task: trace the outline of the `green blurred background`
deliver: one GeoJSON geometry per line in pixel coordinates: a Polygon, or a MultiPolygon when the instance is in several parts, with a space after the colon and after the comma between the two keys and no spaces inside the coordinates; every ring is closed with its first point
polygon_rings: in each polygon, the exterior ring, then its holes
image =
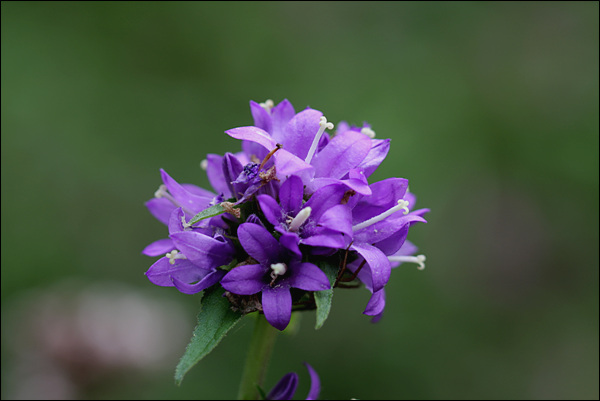
{"type": "Polygon", "coordinates": [[[1,2],[1,196],[2,398],[145,398],[224,399],[235,397],[252,324],[245,320],[176,387],[173,381],[174,368],[191,333],[200,297],[180,294],[175,289],[152,286],[143,274],[154,260],[139,253],[149,243],[165,236],[166,230],[143,206],[160,184],[159,168],[165,168],[176,180],[210,187],[198,163],[208,154],[239,150],[239,143],[223,133],[229,128],[252,124],[248,101],[289,99],[298,111],[308,106],[323,111],[331,122],[370,123],[379,138],[392,138],[391,151],[371,182],[391,176],[407,177],[421,207],[431,207],[427,225],[415,225],[409,237],[427,257],[426,271],[407,265],[392,271],[385,317],[376,325],[361,313],[369,297],[368,291],[336,290],[330,318],[322,329],[314,331],[314,313],[304,313],[298,334],[279,338],[265,384],[268,389],[287,371],[300,373],[299,399],[306,396],[309,380],[301,361],[309,361],[321,375],[324,399],[532,399],[599,398],[598,246],[599,196],[598,2],[451,3],[389,2],[159,2],[53,3],[1,2]],[[105,355],[124,355],[137,346],[140,352],[116,362],[105,355]]]}

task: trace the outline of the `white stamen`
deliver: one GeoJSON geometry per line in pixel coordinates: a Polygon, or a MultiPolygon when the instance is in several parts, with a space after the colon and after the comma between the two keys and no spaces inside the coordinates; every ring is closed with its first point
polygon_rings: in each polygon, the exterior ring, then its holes
{"type": "Polygon", "coordinates": [[[388,259],[392,262],[400,262],[405,263],[403,262],[415,263],[419,265],[417,270],[422,270],[426,267],[424,263],[426,259],[425,255],[418,255],[416,256],[388,256],[388,259]]]}
{"type": "Polygon", "coordinates": [[[159,188],[155,191],[154,196],[154,197],[159,199],[164,197],[168,197],[169,194],[168,193],[165,185],[163,184],[159,186],[159,188]]]}
{"type": "Polygon", "coordinates": [[[185,214],[181,216],[181,220],[184,231],[185,230],[189,229],[192,225],[187,222],[186,221],[185,214]]]}
{"type": "Polygon", "coordinates": [[[168,259],[169,257],[169,263],[171,264],[175,264],[175,260],[178,259],[187,259],[184,254],[180,254],[178,250],[173,250],[165,255],[168,259]]]}
{"type": "Polygon", "coordinates": [[[202,170],[206,171],[207,169],[208,163],[207,159],[203,159],[200,163],[200,166],[202,170]]]}
{"type": "Polygon", "coordinates": [[[155,198],[164,198],[168,200],[176,207],[181,207],[183,211],[191,215],[195,215],[195,213],[190,210],[176,201],[174,197],[168,192],[166,185],[163,184],[162,183],[154,194],[155,198]]]}
{"type": "Polygon", "coordinates": [[[334,124],[328,122],[325,116],[321,116],[319,125],[320,127],[314,138],[306,158],[305,157],[305,162],[309,165],[317,149],[320,140],[323,133],[326,128],[330,130],[334,128],[334,124]]]}
{"type": "Polygon", "coordinates": [[[404,210],[404,215],[409,213],[408,205],[410,204],[406,201],[400,198],[397,205],[380,214],[369,219],[352,227],[353,231],[357,231],[363,228],[367,227],[380,221],[399,210],[404,210]]]}
{"type": "Polygon", "coordinates": [[[260,106],[268,112],[270,113],[271,109],[274,107],[274,103],[273,100],[269,99],[268,99],[264,102],[259,104],[260,106]]]}
{"type": "Polygon", "coordinates": [[[312,209],[311,207],[305,207],[295,216],[289,224],[289,230],[295,232],[300,228],[309,217],[311,213],[312,209]]]}
{"type": "Polygon", "coordinates": [[[173,197],[168,191],[167,186],[163,184],[159,186],[159,187],[155,193],[154,195],[157,199],[164,198],[168,200],[172,203],[177,207],[181,206],[173,197]]]}
{"type": "Polygon", "coordinates": [[[278,275],[279,276],[284,275],[287,271],[287,265],[284,263],[274,263],[276,264],[271,264],[270,268],[272,269],[271,276],[271,277],[274,281],[278,275]]]}
{"type": "Polygon", "coordinates": [[[375,132],[371,129],[367,127],[363,127],[361,130],[361,133],[368,136],[368,137],[372,139],[375,138],[375,132]]]}

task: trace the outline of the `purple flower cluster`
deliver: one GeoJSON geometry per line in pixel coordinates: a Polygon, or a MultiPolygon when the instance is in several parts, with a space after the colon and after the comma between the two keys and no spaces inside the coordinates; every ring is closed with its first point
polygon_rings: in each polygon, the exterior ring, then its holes
{"type": "Polygon", "coordinates": [[[391,178],[372,183],[367,180],[386,157],[390,146],[390,139],[375,139],[375,132],[366,123],[361,128],[341,122],[333,136],[324,131],[334,129],[320,111],[309,108],[297,113],[289,101],[285,100],[275,106],[271,100],[264,103],[249,102],[255,126],[238,127],[225,132],[241,142],[242,152],[222,155],[211,154],[201,163],[215,192],[208,191],[191,184],[180,184],[161,169],[163,183],[146,205],[150,212],[169,228],[169,236],[147,246],[142,253],[151,256],[163,256],[145,273],[152,283],[162,286],[173,286],[183,293],[194,294],[217,284],[224,288],[233,308],[246,313],[260,309],[272,326],[282,330],[289,324],[292,310],[315,307],[314,292],[348,285],[349,281],[360,280],[372,294],[363,314],[380,317],[385,305],[385,290],[392,268],[404,262],[415,262],[423,269],[424,255],[412,256],[417,248],[406,239],[410,226],[418,222],[426,222],[423,216],[429,209],[414,210],[415,196],[408,191],[408,180],[401,178],[391,178]],[[323,263],[338,267],[334,281],[322,269],[323,263]]]}

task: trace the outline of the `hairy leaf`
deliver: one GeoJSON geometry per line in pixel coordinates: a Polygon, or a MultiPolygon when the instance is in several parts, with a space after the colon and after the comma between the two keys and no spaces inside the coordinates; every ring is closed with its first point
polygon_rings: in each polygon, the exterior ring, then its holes
{"type": "Polygon", "coordinates": [[[208,208],[203,210],[194,216],[188,223],[190,225],[202,220],[208,218],[216,216],[225,212],[225,210],[219,203],[208,208]]]}
{"type": "Polygon", "coordinates": [[[186,373],[196,364],[216,347],[226,334],[241,318],[242,314],[232,311],[228,300],[223,297],[224,289],[219,286],[214,286],[204,291],[201,303],[201,308],[198,314],[198,323],[193,333],[193,335],[176,369],[175,376],[176,383],[180,385],[186,373]]]}
{"type": "MultiPolygon", "coordinates": [[[[316,312],[316,322],[315,329],[321,328],[328,316],[331,306],[333,294],[333,288],[328,290],[318,291],[314,292],[315,301],[317,309],[316,312]]],[[[338,271],[338,267],[327,262],[323,261],[318,264],[321,269],[327,276],[332,287],[336,279],[338,271]]]]}

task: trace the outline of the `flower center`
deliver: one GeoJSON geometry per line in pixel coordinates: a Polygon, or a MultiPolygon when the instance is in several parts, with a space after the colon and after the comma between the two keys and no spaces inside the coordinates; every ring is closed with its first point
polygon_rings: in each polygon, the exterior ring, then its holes
{"type": "Polygon", "coordinates": [[[404,214],[408,214],[409,212],[408,206],[410,202],[400,199],[397,205],[380,214],[369,219],[352,227],[353,231],[357,231],[364,228],[374,224],[386,218],[397,211],[404,210],[404,214]]]}
{"type": "Polygon", "coordinates": [[[360,132],[365,135],[372,139],[375,138],[375,132],[371,129],[367,127],[363,127],[360,132]]]}
{"type": "Polygon", "coordinates": [[[287,271],[288,267],[285,263],[275,263],[270,265],[271,271],[270,276],[272,280],[270,284],[272,287],[274,283],[278,276],[280,276],[284,275],[287,271]]]}
{"type": "Polygon", "coordinates": [[[309,165],[317,149],[320,140],[326,128],[330,130],[334,128],[334,124],[328,122],[325,116],[321,116],[319,124],[320,128],[314,138],[306,158],[305,157],[305,162],[309,165]]]}
{"type": "Polygon", "coordinates": [[[423,270],[425,267],[425,263],[424,263],[426,259],[425,255],[419,255],[415,256],[388,256],[388,259],[393,262],[400,262],[405,263],[403,262],[415,263],[419,265],[417,270],[423,270]]]}
{"type": "Polygon", "coordinates": [[[304,207],[289,223],[289,231],[297,232],[299,229],[306,221],[310,216],[312,209],[311,207],[304,207]]]}
{"type": "Polygon", "coordinates": [[[259,166],[257,163],[253,163],[251,162],[244,166],[243,170],[243,174],[247,177],[248,180],[255,178],[258,174],[259,170],[259,166]]]}
{"type": "Polygon", "coordinates": [[[187,259],[186,257],[177,250],[173,250],[165,255],[168,259],[169,257],[169,263],[173,265],[174,264],[176,259],[187,259]]]}

